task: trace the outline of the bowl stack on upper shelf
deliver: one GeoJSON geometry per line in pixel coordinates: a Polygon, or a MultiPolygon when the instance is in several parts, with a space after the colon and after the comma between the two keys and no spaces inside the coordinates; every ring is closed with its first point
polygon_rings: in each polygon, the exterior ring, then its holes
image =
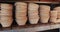
{"type": "Polygon", "coordinates": [[[13,4],[9,4],[9,3],[2,3],[0,4],[1,6],[0,7],[1,7],[1,13],[0,13],[1,20],[0,23],[2,25],[2,27],[10,27],[12,25],[13,21],[15,22],[16,21],[16,23],[20,26],[20,25],[27,25],[26,23],[29,22],[30,24],[38,24],[38,22],[40,22],[39,24],[43,23],[44,24],[44,23],[60,23],[60,6],[56,7],[53,10],[51,10],[51,6],[49,5],[48,4],[46,5],[46,3],[45,4],[41,4],[40,3],[38,4],[38,3],[32,3],[32,2],[15,2],[14,5],[13,4]],[[15,19],[12,17],[13,16],[13,13],[12,12],[13,12],[13,8],[15,8],[15,15],[14,15],[16,19],[15,19]],[[14,21],[14,20],[16,20],[14,21]],[[14,20],[13,20],[14,19],[14,20]],[[27,21],[28,20],[28,21],[27,21]]]}
{"type": "Polygon", "coordinates": [[[1,14],[0,18],[1,16],[1,21],[0,22],[3,27],[10,27],[12,23],[13,19],[12,18],[12,12],[13,6],[11,4],[7,4],[1,3],[1,13],[0,14],[1,14]]]}

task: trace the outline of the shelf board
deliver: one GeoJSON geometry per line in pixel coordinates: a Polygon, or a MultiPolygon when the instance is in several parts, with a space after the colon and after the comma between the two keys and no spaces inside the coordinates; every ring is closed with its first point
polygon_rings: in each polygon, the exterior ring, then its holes
{"type": "Polygon", "coordinates": [[[8,1],[0,1],[1,2],[24,2],[35,3],[42,3],[53,4],[59,4],[59,2],[52,2],[40,1],[21,1],[15,0],[17,1],[12,0],[10,1],[6,0],[8,1]]]}
{"type": "Polygon", "coordinates": [[[26,1],[24,2],[36,3],[42,3],[53,4],[59,4],[59,2],[48,2],[36,1],[26,1]]]}
{"type": "Polygon", "coordinates": [[[36,25],[31,25],[19,26],[12,27],[12,28],[8,30],[9,29],[5,30],[6,29],[0,31],[8,31],[6,32],[11,31],[16,31],[23,32],[27,32],[32,31],[30,32],[35,31],[43,31],[47,30],[60,28],[60,24],[34,24],[36,25]]]}

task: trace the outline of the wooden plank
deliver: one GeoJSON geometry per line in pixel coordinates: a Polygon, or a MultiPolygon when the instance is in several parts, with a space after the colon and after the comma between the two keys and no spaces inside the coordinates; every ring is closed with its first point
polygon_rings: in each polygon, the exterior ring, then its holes
{"type": "Polygon", "coordinates": [[[34,24],[36,25],[31,25],[19,26],[12,27],[12,29],[8,30],[1,30],[4,31],[14,31],[23,32],[27,32],[32,31],[30,32],[35,31],[43,31],[53,29],[60,28],[60,24],[34,24]]]}
{"type": "Polygon", "coordinates": [[[49,2],[60,2],[60,0],[0,0],[1,1],[38,1],[49,2]]]}
{"type": "Polygon", "coordinates": [[[50,29],[53,29],[60,28],[60,24],[51,24],[50,27],[50,29]]]}
{"type": "Polygon", "coordinates": [[[26,1],[40,1],[38,0],[0,0],[0,2],[15,2],[26,1]]]}
{"type": "Polygon", "coordinates": [[[15,0],[9,1],[2,1],[0,0],[0,2],[23,2],[34,3],[42,3],[53,4],[59,4],[59,2],[50,2],[38,1],[17,1],[19,0],[13,1],[15,0]]]}
{"type": "Polygon", "coordinates": [[[17,29],[17,30],[21,31],[19,30],[24,31],[33,31],[31,30],[37,31],[41,31],[53,29],[60,28],[60,25],[59,27],[60,24],[53,24],[54,25],[46,24],[41,24],[43,25],[38,25],[33,27],[33,26],[28,27],[20,29],[21,30],[17,29]]]}
{"type": "Polygon", "coordinates": [[[59,4],[59,2],[49,2],[37,1],[23,1],[25,2],[36,3],[43,3],[52,4],[50,3],[55,4],[59,4]]]}
{"type": "Polygon", "coordinates": [[[41,1],[52,2],[60,2],[60,0],[39,0],[41,1]]]}

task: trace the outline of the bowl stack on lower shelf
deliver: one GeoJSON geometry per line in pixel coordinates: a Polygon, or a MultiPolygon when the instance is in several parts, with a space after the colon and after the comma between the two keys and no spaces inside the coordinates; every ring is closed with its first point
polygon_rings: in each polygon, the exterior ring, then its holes
{"type": "Polygon", "coordinates": [[[14,15],[16,19],[15,20],[16,22],[19,26],[23,26],[23,25],[29,25],[25,23],[29,22],[30,24],[38,24],[38,23],[40,24],[42,23],[45,24],[45,23],[60,23],[60,6],[59,7],[57,7],[52,10],[50,9],[51,7],[50,5],[41,5],[36,3],[27,3],[27,2],[15,2],[14,5],[11,4],[7,4],[7,3],[1,3],[1,13],[0,13],[1,20],[0,23],[2,25],[2,27],[10,27],[11,25],[13,26],[12,23],[13,23],[13,17],[12,16],[13,16],[13,13],[12,12],[13,12],[13,7],[15,7],[15,15],[14,15]],[[28,21],[27,21],[28,20],[28,21]],[[40,23],[39,22],[40,22],[40,23]]]}
{"type": "Polygon", "coordinates": [[[16,10],[16,21],[18,25],[25,25],[27,21],[27,15],[26,17],[27,13],[27,3],[23,3],[21,2],[19,3],[18,1],[16,4],[15,2],[16,10]]]}

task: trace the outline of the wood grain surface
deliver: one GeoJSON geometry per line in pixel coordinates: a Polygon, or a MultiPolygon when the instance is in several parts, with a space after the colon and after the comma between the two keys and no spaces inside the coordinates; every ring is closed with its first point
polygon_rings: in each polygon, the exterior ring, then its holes
{"type": "Polygon", "coordinates": [[[0,0],[1,1],[40,1],[51,2],[60,2],[60,0],[0,0]]]}
{"type": "Polygon", "coordinates": [[[1,30],[0,31],[17,31],[22,32],[20,31],[27,32],[32,31],[30,32],[35,31],[42,31],[54,29],[60,28],[60,25],[59,27],[60,24],[51,24],[47,23],[48,24],[43,24],[37,23],[39,24],[32,24],[34,25],[30,24],[21,26],[16,25],[18,26],[14,25],[10,27],[5,28],[1,27],[0,26],[1,30]]]}

